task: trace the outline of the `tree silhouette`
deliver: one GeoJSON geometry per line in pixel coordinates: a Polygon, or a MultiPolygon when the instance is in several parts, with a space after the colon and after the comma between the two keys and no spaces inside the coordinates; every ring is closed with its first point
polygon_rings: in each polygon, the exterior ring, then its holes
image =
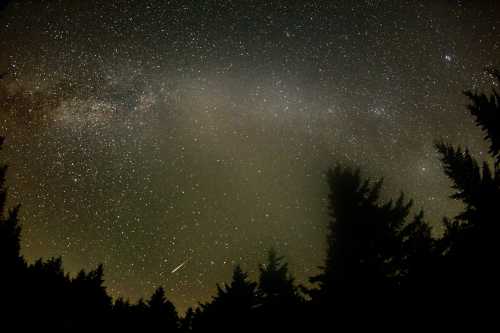
{"type": "MultiPolygon", "coordinates": [[[[21,229],[18,223],[18,216],[19,206],[17,206],[10,210],[6,218],[0,216],[0,261],[7,267],[12,270],[18,270],[22,267],[24,263],[23,259],[20,255],[20,235],[21,229]]],[[[0,184],[2,181],[0,178],[0,184]]]]}
{"type": "Polygon", "coordinates": [[[180,319],[180,332],[191,332],[193,329],[193,319],[195,315],[195,312],[192,307],[189,307],[184,317],[180,319]]]}
{"type": "MultiPolygon", "coordinates": [[[[14,314],[22,309],[26,302],[28,296],[26,292],[20,293],[22,287],[26,278],[25,272],[26,266],[24,259],[20,254],[20,240],[21,228],[18,221],[18,216],[19,206],[17,206],[7,212],[6,211],[7,189],[5,185],[6,179],[7,165],[0,165],[0,312],[5,319],[3,321],[7,324],[15,322],[14,314]]],[[[4,138],[0,136],[0,151],[3,145],[4,138]]]]}
{"type": "Polygon", "coordinates": [[[440,285],[439,272],[442,267],[442,258],[436,240],[432,235],[431,227],[424,220],[424,213],[422,211],[414,217],[413,221],[404,226],[400,234],[402,243],[400,255],[398,259],[399,273],[399,293],[398,298],[401,305],[405,304],[407,309],[424,304],[430,309],[434,306],[428,301],[440,293],[440,285]]]}
{"type": "Polygon", "coordinates": [[[177,330],[179,326],[179,320],[178,315],[173,304],[166,299],[165,293],[163,288],[159,286],[155,291],[147,303],[147,307],[149,314],[148,318],[147,323],[150,329],[156,328],[160,328],[169,332],[177,330]]]}
{"type": "Polygon", "coordinates": [[[304,318],[299,316],[303,308],[304,300],[299,293],[297,287],[294,283],[294,279],[289,272],[287,263],[283,261],[285,259],[279,256],[272,247],[268,253],[267,263],[260,266],[260,271],[258,289],[262,306],[258,307],[259,323],[265,326],[267,330],[279,329],[284,330],[297,329],[300,323],[299,318],[304,318]]]}
{"type": "Polygon", "coordinates": [[[87,272],[81,270],[71,282],[70,289],[73,307],[71,315],[74,319],[75,326],[81,329],[86,327],[90,328],[97,323],[104,323],[110,313],[112,306],[111,297],[107,294],[106,289],[103,285],[104,281],[103,277],[104,273],[103,265],[98,265],[97,269],[87,272]]]}
{"type": "Polygon", "coordinates": [[[312,302],[310,308],[312,315],[310,321],[321,326],[329,323],[333,320],[339,325],[348,324],[369,325],[390,313],[397,315],[404,300],[402,288],[410,288],[411,282],[417,285],[422,282],[411,280],[409,275],[415,272],[427,277],[429,271],[425,267],[425,262],[433,250],[427,247],[433,245],[430,230],[423,220],[423,214],[417,215],[411,223],[407,221],[413,201],[407,201],[402,193],[395,201],[391,200],[384,202],[381,199],[382,180],[375,181],[363,180],[359,169],[338,166],[327,171],[327,181],[330,192],[328,198],[330,220],[328,225],[327,248],[325,263],[319,275],[312,277],[310,281],[317,284],[317,288],[308,290],[312,302]],[[332,310],[336,316],[331,320],[332,310]]]}
{"type": "Polygon", "coordinates": [[[286,299],[290,301],[293,299],[298,299],[297,290],[296,286],[294,284],[294,280],[288,270],[288,264],[283,262],[284,258],[279,256],[273,248],[269,250],[267,262],[265,265],[261,265],[260,272],[258,290],[262,296],[263,302],[274,302],[274,299],[286,299]]]}
{"type": "MultiPolygon", "coordinates": [[[[430,226],[426,223],[422,211],[409,220],[412,203],[401,194],[398,199],[385,201],[381,199],[382,180],[372,181],[363,178],[359,169],[337,166],[327,171],[329,216],[326,259],[318,274],[310,279],[317,287],[307,290],[311,300],[306,301],[300,293],[284,259],[271,249],[265,264],[260,266],[258,283],[252,281],[239,265],[234,267],[231,282],[216,286],[216,294],[209,303],[202,304],[194,311],[191,307],[181,320],[173,304],[168,300],[162,287],[157,288],[148,300],[141,299],[134,304],[120,297],[113,303],[104,285],[104,266],[100,265],[88,272],[81,270],[74,278],[64,272],[62,258],[40,259],[28,265],[20,252],[21,228],[18,218],[19,205],[7,211],[6,166],[0,164],[0,301],[1,329],[13,327],[22,331],[45,329],[82,332],[91,330],[193,332],[203,331],[232,332],[311,330],[316,325],[338,326],[342,324],[376,326],[379,321],[395,322],[406,311],[413,315],[421,304],[433,311],[449,312],[455,317],[462,306],[470,317],[473,308],[483,304],[483,298],[494,300],[499,276],[496,268],[500,194],[500,96],[494,88],[491,94],[465,92],[471,103],[468,108],[476,123],[484,132],[489,145],[489,160],[479,163],[469,150],[446,143],[436,143],[445,174],[451,179],[453,191],[451,198],[464,203],[464,210],[454,217],[444,219],[445,234],[439,239],[433,238],[430,226]],[[21,314],[32,320],[18,320],[21,314]]],[[[491,70],[492,75],[500,82],[500,72],[491,70]]],[[[0,150],[5,141],[0,136],[0,150]]]]}
{"type": "Polygon", "coordinates": [[[330,217],[327,254],[324,268],[321,274],[313,278],[311,282],[318,282],[320,287],[318,296],[326,299],[343,298],[347,296],[352,299],[374,291],[387,292],[397,284],[395,279],[398,275],[397,259],[400,255],[402,241],[401,233],[412,204],[405,201],[403,194],[394,202],[379,203],[382,180],[373,183],[367,180],[363,181],[358,170],[338,166],[329,170],[327,175],[330,192],[329,197],[329,205],[330,217]]]}
{"type": "Polygon", "coordinates": [[[222,287],[217,284],[217,293],[210,303],[204,304],[197,310],[193,319],[193,331],[220,331],[224,332],[243,331],[251,331],[255,323],[253,320],[255,312],[254,310],[262,305],[259,301],[257,293],[257,283],[248,280],[248,274],[242,270],[238,264],[233,270],[232,281],[222,287]]]}
{"type": "Polygon", "coordinates": [[[118,323],[116,329],[120,331],[128,329],[137,326],[137,318],[131,318],[135,315],[133,307],[128,299],[126,300],[120,297],[115,300],[113,305],[112,316],[112,321],[118,323]]]}
{"type": "MultiPolygon", "coordinates": [[[[468,91],[463,93],[469,98],[471,103],[467,106],[471,114],[475,119],[476,125],[482,129],[485,134],[485,140],[489,141],[490,147],[489,152],[492,157],[496,159],[496,164],[500,164],[500,95],[494,87],[492,89],[491,95],[488,96],[483,93],[468,91]]],[[[500,84],[500,71],[492,69],[487,72],[496,79],[500,84]]]]}
{"type": "MultiPolygon", "coordinates": [[[[443,279],[443,291],[452,306],[467,306],[478,301],[478,297],[485,297],[492,294],[499,277],[495,266],[497,249],[498,222],[500,214],[497,207],[500,202],[500,98],[498,93],[494,88],[490,96],[480,93],[469,91],[465,92],[471,103],[468,108],[476,123],[483,131],[490,146],[489,151],[490,156],[494,163],[478,162],[469,150],[456,147],[446,143],[437,143],[436,148],[440,154],[445,173],[452,182],[453,193],[450,198],[461,201],[464,205],[464,210],[453,218],[444,220],[445,232],[439,243],[445,259],[442,271],[443,279]]],[[[500,82],[500,76],[498,70],[489,72],[500,82]]]]}
{"type": "Polygon", "coordinates": [[[217,294],[214,299],[214,303],[229,307],[236,312],[240,311],[243,313],[259,304],[256,292],[257,283],[248,280],[248,274],[242,270],[240,265],[236,265],[233,272],[231,283],[221,287],[217,284],[217,294]]]}
{"type": "MultiPolygon", "coordinates": [[[[5,184],[6,181],[7,165],[0,165],[0,262],[5,269],[5,274],[12,272],[16,272],[24,266],[24,261],[20,254],[20,237],[21,229],[18,222],[19,205],[11,209],[6,215],[5,211],[6,207],[7,191],[5,184]]],[[[0,136],[0,151],[3,145],[4,138],[0,136]]]]}
{"type": "Polygon", "coordinates": [[[155,329],[154,324],[148,319],[151,319],[149,315],[148,306],[141,297],[135,304],[131,304],[128,300],[123,300],[122,298],[118,298],[115,302],[113,306],[112,316],[113,320],[112,319],[113,330],[120,331],[138,331],[151,330],[155,329]]]}

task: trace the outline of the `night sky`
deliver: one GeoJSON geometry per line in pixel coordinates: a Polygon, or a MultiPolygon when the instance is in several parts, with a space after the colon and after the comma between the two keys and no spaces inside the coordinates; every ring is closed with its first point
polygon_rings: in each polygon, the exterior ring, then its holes
{"type": "Polygon", "coordinates": [[[468,146],[477,157],[487,150],[469,115],[462,90],[488,87],[494,82],[483,69],[500,65],[500,1],[427,0],[303,1],[23,1],[12,2],[0,15],[0,73],[8,73],[0,82],[0,134],[7,138],[0,158],[9,165],[9,203],[22,203],[22,252],[30,262],[40,257],[63,256],[65,269],[72,273],[104,263],[106,284],[111,294],[137,300],[161,284],[181,312],[214,294],[216,282],[227,281],[236,262],[254,275],[271,245],[285,255],[298,282],[305,282],[322,263],[325,247],[327,189],[323,172],[336,162],[361,167],[369,177],[385,177],[385,194],[394,197],[402,190],[415,200],[415,210],[424,208],[428,220],[439,234],[441,217],[454,214],[459,207],[447,198],[451,191],[432,144],[440,139],[468,146]]]}

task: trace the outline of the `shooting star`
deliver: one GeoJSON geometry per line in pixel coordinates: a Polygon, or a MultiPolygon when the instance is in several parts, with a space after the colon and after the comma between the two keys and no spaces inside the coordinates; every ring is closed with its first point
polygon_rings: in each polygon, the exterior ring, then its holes
{"type": "Polygon", "coordinates": [[[182,268],[186,263],[188,261],[185,261],[183,262],[172,270],[171,272],[172,274],[176,272],[182,268]]]}

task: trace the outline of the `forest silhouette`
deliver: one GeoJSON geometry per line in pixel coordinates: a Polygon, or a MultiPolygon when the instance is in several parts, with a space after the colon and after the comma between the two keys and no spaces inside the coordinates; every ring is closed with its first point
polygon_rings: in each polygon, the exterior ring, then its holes
{"type": "MultiPolygon", "coordinates": [[[[500,95],[494,88],[490,95],[468,91],[464,94],[471,100],[468,108],[477,126],[481,128],[489,145],[490,162],[477,160],[467,149],[438,141],[435,146],[440,155],[444,173],[452,180],[453,194],[450,199],[462,201],[465,209],[453,218],[443,218],[444,234],[438,238],[433,237],[429,224],[425,221],[423,212],[410,216],[412,202],[402,194],[395,200],[382,201],[380,193],[384,182],[365,179],[359,169],[338,165],[327,171],[329,220],[325,261],[318,275],[309,278],[313,287],[307,288],[296,284],[283,257],[271,249],[266,263],[260,267],[258,281],[251,281],[245,271],[237,264],[229,283],[217,286],[217,292],[211,301],[189,309],[181,318],[161,286],[147,299],[132,303],[121,298],[113,300],[104,287],[104,269],[102,265],[88,272],[82,270],[74,278],[64,272],[61,258],[40,259],[30,265],[20,253],[21,229],[18,219],[19,206],[7,209],[6,166],[0,166],[0,282],[1,326],[22,329],[49,329],[53,331],[82,331],[96,330],[192,332],[211,331],[225,332],[265,330],[309,330],[313,327],[334,327],[346,324],[352,327],[370,327],[392,323],[387,317],[403,319],[416,315],[414,311],[425,309],[445,317],[480,311],[484,299],[493,299],[498,274],[495,266],[500,194],[500,95]]],[[[500,82],[500,72],[491,70],[492,75],[500,82]]]]}
{"type": "MultiPolygon", "coordinates": [[[[28,263],[21,253],[21,229],[18,218],[20,206],[6,207],[7,195],[6,180],[7,166],[0,165],[0,331],[37,330],[76,332],[104,331],[225,332],[276,331],[309,331],[315,328],[388,326],[409,318],[413,321],[425,320],[425,312],[456,320],[462,313],[468,316],[484,310],[486,301],[496,301],[495,293],[498,277],[496,259],[500,196],[500,94],[494,88],[489,95],[473,91],[464,92],[470,102],[468,108],[475,123],[484,133],[489,146],[489,160],[478,161],[466,147],[457,147],[448,142],[436,142],[435,147],[440,156],[444,172],[452,182],[453,194],[450,199],[461,201],[465,209],[456,216],[443,219],[444,233],[436,238],[422,211],[411,217],[412,201],[402,194],[394,200],[383,201],[381,197],[382,180],[368,180],[358,168],[337,164],[327,171],[329,217],[326,236],[327,248],[324,262],[319,274],[310,278],[311,288],[296,283],[284,258],[270,248],[266,264],[260,266],[257,282],[252,281],[239,265],[235,265],[230,282],[217,286],[216,293],[211,300],[187,311],[185,315],[180,316],[161,286],[150,297],[133,303],[123,298],[113,299],[106,290],[103,264],[90,271],[82,270],[73,277],[64,272],[62,258],[54,258],[28,263]]],[[[492,70],[490,74],[500,83],[500,72],[492,70]]],[[[6,5],[6,1],[0,1],[0,10],[6,5]]],[[[0,137],[0,149],[5,140],[0,137]]]]}

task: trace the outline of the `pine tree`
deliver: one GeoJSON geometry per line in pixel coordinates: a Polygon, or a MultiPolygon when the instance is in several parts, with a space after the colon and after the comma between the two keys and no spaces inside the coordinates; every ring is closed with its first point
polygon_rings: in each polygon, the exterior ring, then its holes
{"type": "Polygon", "coordinates": [[[402,243],[400,256],[398,260],[401,292],[404,292],[406,297],[411,297],[414,299],[422,299],[430,296],[431,292],[436,291],[436,274],[439,264],[439,252],[436,247],[436,241],[433,237],[431,228],[424,220],[424,214],[422,210],[414,218],[412,222],[408,223],[401,231],[401,237],[402,243]]]}
{"type": "Polygon", "coordinates": [[[71,292],[71,302],[73,306],[71,315],[74,319],[73,324],[77,327],[90,327],[98,323],[105,323],[105,321],[111,313],[112,307],[111,297],[107,294],[103,278],[104,272],[102,263],[96,269],[87,273],[82,269],[75,278],[71,280],[70,290],[71,292]]]}
{"type": "MultiPolygon", "coordinates": [[[[8,275],[9,273],[16,274],[24,267],[24,261],[20,253],[20,238],[21,228],[18,221],[19,205],[11,209],[6,215],[5,208],[6,210],[7,190],[5,184],[6,181],[7,165],[0,165],[0,264],[3,268],[2,272],[5,272],[1,275],[8,275]]],[[[0,136],[0,151],[3,145],[4,138],[0,136]]]]}
{"type": "Polygon", "coordinates": [[[181,319],[180,324],[180,332],[187,333],[192,331],[193,329],[193,320],[195,316],[195,312],[192,307],[189,307],[184,317],[181,319]]]}
{"type": "Polygon", "coordinates": [[[296,286],[294,284],[294,279],[289,272],[287,263],[283,262],[284,258],[277,255],[276,251],[273,248],[269,250],[267,262],[265,265],[261,265],[260,272],[258,290],[262,298],[264,303],[276,303],[295,302],[299,302],[299,297],[296,286]]]}
{"type": "MultiPolygon", "coordinates": [[[[18,220],[19,205],[7,212],[6,211],[7,190],[5,185],[7,168],[5,165],[0,165],[0,313],[3,319],[5,325],[15,322],[15,314],[23,310],[27,306],[26,301],[30,296],[28,291],[24,289],[26,277],[26,265],[24,259],[20,253],[20,239],[21,229],[18,220]]],[[[0,137],[0,151],[4,141],[3,137],[0,137]]]]}
{"type": "Polygon", "coordinates": [[[394,318],[405,318],[412,307],[435,295],[436,268],[440,263],[437,249],[430,227],[424,220],[423,211],[409,221],[412,201],[406,199],[402,192],[396,200],[385,201],[381,199],[383,180],[371,181],[362,177],[360,170],[338,165],[327,172],[329,218],[325,264],[320,269],[320,273],[309,280],[317,284],[317,288],[306,290],[311,298],[307,311],[310,320],[319,329],[325,325],[348,326],[358,329],[372,329],[375,321],[387,328],[394,324],[395,320],[389,321],[381,319],[389,315],[394,318]]]}
{"type": "Polygon", "coordinates": [[[217,294],[214,299],[214,303],[226,306],[233,311],[240,311],[245,312],[257,305],[257,297],[256,290],[257,284],[248,280],[248,273],[243,271],[240,265],[236,265],[233,271],[232,280],[230,284],[225,284],[224,287],[217,285],[217,294]]]}
{"type": "Polygon", "coordinates": [[[269,250],[266,264],[260,267],[258,290],[261,300],[261,305],[258,310],[259,323],[266,327],[266,330],[294,330],[298,329],[300,323],[299,319],[304,301],[300,294],[288,269],[288,264],[284,262],[284,258],[278,255],[273,248],[269,250]]]}
{"type": "MultiPolygon", "coordinates": [[[[476,123],[483,131],[490,146],[489,151],[490,156],[494,163],[478,162],[469,150],[443,143],[437,143],[436,148],[440,154],[445,173],[452,182],[453,193],[450,198],[461,201],[464,205],[464,210],[452,219],[444,219],[445,233],[439,244],[445,260],[442,272],[445,282],[442,284],[447,292],[448,298],[452,299],[459,295],[462,299],[457,303],[466,305],[466,299],[476,297],[481,294],[487,295],[492,293],[499,276],[493,263],[497,261],[496,254],[498,250],[496,237],[498,233],[500,192],[500,98],[498,93],[494,88],[490,96],[480,93],[468,91],[464,94],[469,97],[471,103],[468,108],[476,123]]],[[[500,76],[498,71],[490,71],[496,78],[500,83],[500,76]]]]}
{"type": "Polygon", "coordinates": [[[329,206],[330,218],[326,260],[321,274],[311,279],[312,282],[318,282],[320,289],[311,295],[320,298],[324,301],[339,301],[346,298],[355,299],[359,297],[366,298],[367,294],[372,292],[385,293],[396,286],[396,278],[399,272],[397,259],[400,255],[402,240],[401,231],[404,227],[406,218],[412,205],[411,201],[406,202],[402,193],[396,202],[379,203],[382,180],[373,183],[367,180],[362,180],[359,170],[354,170],[338,166],[329,170],[327,176],[330,192],[329,197],[329,206]]]}
{"type": "Polygon", "coordinates": [[[217,293],[210,303],[202,304],[195,314],[193,320],[193,331],[207,331],[230,332],[236,331],[245,332],[252,331],[255,323],[255,310],[262,305],[257,294],[257,284],[248,279],[248,274],[238,265],[234,268],[231,282],[223,286],[217,285],[217,293]]]}
{"type": "Polygon", "coordinates": [[[171,332],[177,330],[179,326],[179,320],[178,315],[173,304],[166,298],[164,289],[160,287],[155,290],[150,299],[147,303],[147,310],[148,314],[147,319],[147,324],[151,329],[156,328],[164,330],[171,332]]]}
{"type": "MultiPolygon", "coordinates": [[[[492,88],[491,95],[488,96],[483,93],[468,91],[463,93],[469,98],[471,103],[468,106],[469,111],[474,118],[476,125],[482,129],[485,134],[485,140],[489,141],[490,147],[489,152],[492,157],[496,159],[496,164],[500,164],[500,95],[496,89],[492,88]]],[[[490,75],[496,79],[500,84],[500,71],[492,69],[488,71],[490,75]]]]}

